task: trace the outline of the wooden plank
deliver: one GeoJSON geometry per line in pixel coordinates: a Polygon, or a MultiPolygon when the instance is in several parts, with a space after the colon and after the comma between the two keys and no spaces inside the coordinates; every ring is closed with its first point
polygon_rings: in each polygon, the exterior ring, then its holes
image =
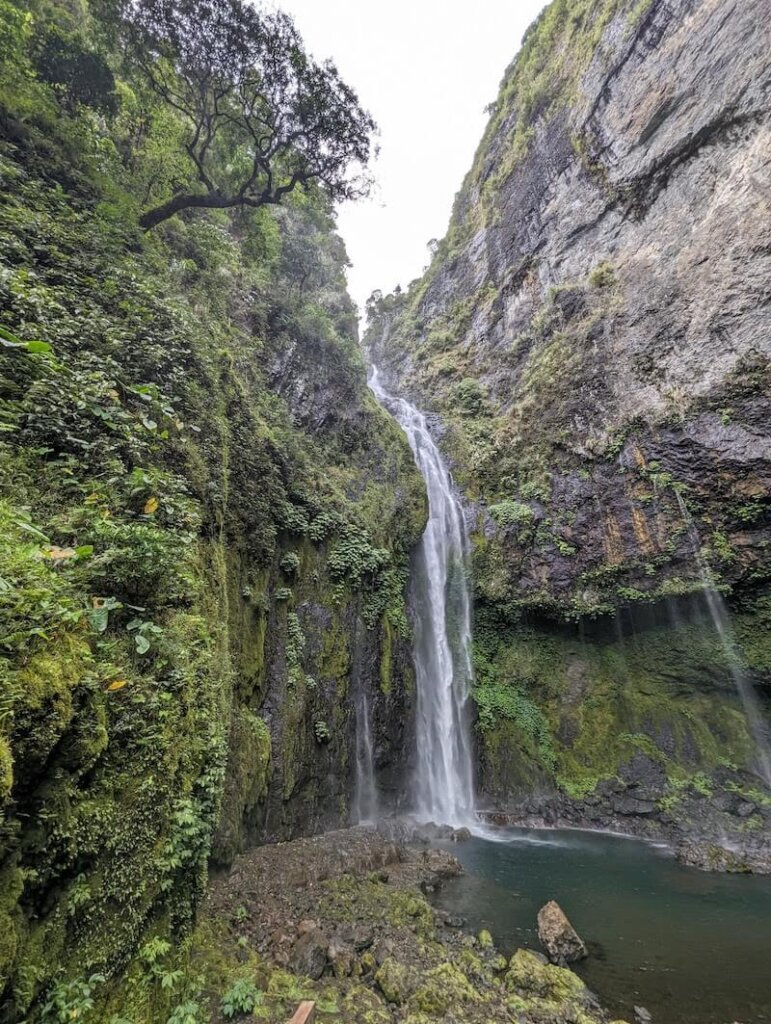
{"type": "Polygon", "coordinates": [[[315,1009],[316,1005],[314,1001],[302,1001],[288,1024],[313,1024],[315,1017],[315,1009]]]}

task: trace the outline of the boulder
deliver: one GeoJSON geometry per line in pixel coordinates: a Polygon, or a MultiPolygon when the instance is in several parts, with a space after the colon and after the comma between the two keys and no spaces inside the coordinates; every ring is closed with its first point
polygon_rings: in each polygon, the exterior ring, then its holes
{"type": "Polygon", "coordinates": [[[554,901],[548,901],[538,913],[538,932],[539,938],[552,963],[563,965],[585,958],[588,954],[586,946],[559,905],[554,901]]]}
{"type": "Polygon", "coordinates": [[[335,937],[329,944],[327,952],[327,956],[334,975],[337,979],[348,977],[353,973],[356,960],[354,950],[352,946],[345,943],[339,937],[335,937]]]}
{"type": "Polygon", "coordinates": [[[454,929],[461,929],[465,926],[467,922],[466,918],[460,915],[446,915],[443,920],[446,927],[454,929]]]}
{"type": "Polygon", "coordinates": [[[392,957],[388,957],[379,968],[375,975],[375,983],[387,1002],[399,1005],[405,1003],[415,987],[416,980],[409,968],[392,957]]]}
{"type": "Polygon", "coordinates": [[[290,962],[293,971],[298,974],[303,975],[315,980],[320,979],[327,965],[327,953],[329,942],[322,932],[316,928],[303,933],[295,943],[292,952],[290,962]]]}

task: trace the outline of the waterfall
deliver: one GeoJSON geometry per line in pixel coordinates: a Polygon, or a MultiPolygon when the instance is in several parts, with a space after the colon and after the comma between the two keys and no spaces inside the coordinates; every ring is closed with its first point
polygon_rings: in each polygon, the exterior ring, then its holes
{"type": "Polygon", "coordinates": [[[425,479],[429,502],[429,520],[417,550],[412,583],[414,615],[414,656],[417,697],[417,759],[413,787],[414,811],[423,820],[454,825],[471,823],[474,805],[473,766],[467,705],[473,675],[471,653],[471,605],[466,574],[467,535],[463,513],[453,488],[451,476],[429,432],[424,416],[406,400],[388,395],[379,384],[377,369],[373,367],[368,385],[378,400],[391,411],[406,433],[417,465],[425,479]]]}
{"type": "Polygon", "coordinates": [[[743,670],[739,652],[734,638],[727,607],[721,594],[717,591],[710,569],[701,554],[700,538],[692,517],[679,492],[675,491],[680,511],[693,547],[693,554],[699,571],[708,610],[726,656],[732,678],[743,706],[750,733],[756,746],[760,775],[768,787],[771,788],[771,746],[758,699],[751,681],[743,670]]]}
{"type": "Polygon", "coordinates": [[[372,824],[378,819],[378,797],[374,772],[374,759],[369,704],[366,694],[362,693],[356,705],[356,783],[354,805],[354,818],[357,824],[372,824]]]}

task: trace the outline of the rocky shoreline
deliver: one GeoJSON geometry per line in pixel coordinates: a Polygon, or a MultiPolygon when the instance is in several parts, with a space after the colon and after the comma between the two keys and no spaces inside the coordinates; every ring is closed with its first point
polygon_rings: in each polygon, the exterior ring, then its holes
{"type": "Polygon", "coordinates": [[[437,1020],[476,1024],[502,1019],[528,1024],[606,1024],[609,1018],[582,980],[568,969],[551,964],[541,953],[520,948],[508,959],[496,949],[492,935],[484,931],[475,936],[464,930],[464,921],[434,908],[426,897],[463,870],[452,854],[412,841],[409,826],[394,824],[382,831],[361,827],[251,850],[237,859],[229,872],[214,880],[204,905],[199,935],[207,935],[209,962],[216,948],[217,956],[251,978],[262,994],[258,1012],[270,1020],[287,1019],[299,999],[315,1000],[318,1019],[373,1024],[424,1024],[437,1020]]]}
{"type": "Polygon", "coordinates": [[[725,809],[720,798],[730,794],[722,794],[716,800],[697,796],[682,802],[676,818],[660,809],[655,802],[640,795],[626,795],[615,801],[599,796],[576,802],[560,795],[528,796],[518,803],[502,808],[493,808],[480,812],[481,819],[495,826],[533,828],[571,828],[589,831],[614,833],[645,841],[666,844],[683,865],[707,871],[771,874],[771,806],[753,803],[736,795],[731,813],[725,809]]]}

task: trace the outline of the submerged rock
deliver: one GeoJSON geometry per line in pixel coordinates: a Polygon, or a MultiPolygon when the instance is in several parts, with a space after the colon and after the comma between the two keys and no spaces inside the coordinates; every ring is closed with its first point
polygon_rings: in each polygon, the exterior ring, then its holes
{"type": "Polygon", "coordinates": [[[550,901],[538,912],[538,936],[552,963],[562,965],[586,958],[588,954],[587,947],[573,927],[564,912],[556,901],[550,901]]]}
{"type": "Polygon", "coordinates": [[[444,923],[448,928],[459,929],[463,928],[466,924],[466,918],[460,915],[446,915],[444,918],[444,923]]]}
{"type": "Polygon", "coordinates": [[[466,827],[461,827],[453,831],[450,838],[454,842],[460,842],[465,841],[471,838],[471,831],[466,827]]]}

